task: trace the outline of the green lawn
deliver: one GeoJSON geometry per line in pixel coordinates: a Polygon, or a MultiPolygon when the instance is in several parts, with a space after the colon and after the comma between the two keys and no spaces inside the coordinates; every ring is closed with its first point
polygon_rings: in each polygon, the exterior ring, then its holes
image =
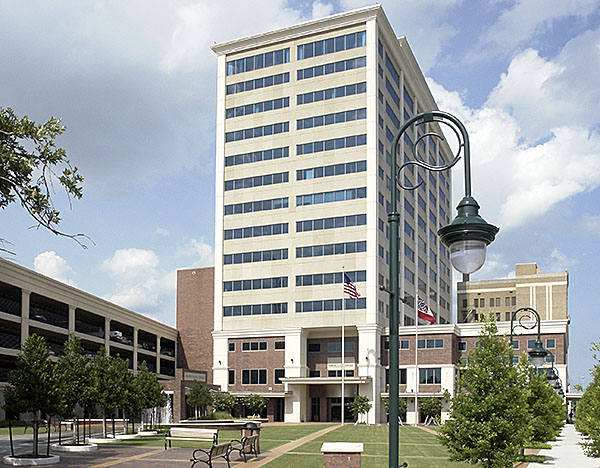
{"type": "MultiPolygon", "coordinates": [[[[321,424],[313,425],[304,424],[306,425],[272,426],[265,426],[261,429],[260,438],[260,447],[261,451],[268,451],[278,446],[300,438],[329,426],[328,424],[321,424]]],[[[136,439],[126,440],[119,443],[119,445],[151,446],[159,447],[164,445],[164,435],[158,435],[136,439]]],[[[172,441],[172,447],[195,448],[209,448],[211,444],[207,442],[179,441],[172,441]]],[[[240,430],[219,430],[219,442],[224,442],[235,439],[240,439],[241,435],[240,430]]]]}
{"type": "MultiPolygon", "coordinates": [[[[387,468],[388,440],[388,426],[343,426],[301,446],[269,463],[264,467],[273,468],[282,468],[291,466],[295,464],[304,468],[319,468],[323,466],[323,458],[320,449],[323,442],[361,442],[365,445],[361,464],[362,468],[387,468]]],[[[399,448],[400,462],[407,461],[411,468],[465,468],[473,465],[447,461],[447,450],[437,442],[436,436],[415,427],[401,427],[399,448]]]]}

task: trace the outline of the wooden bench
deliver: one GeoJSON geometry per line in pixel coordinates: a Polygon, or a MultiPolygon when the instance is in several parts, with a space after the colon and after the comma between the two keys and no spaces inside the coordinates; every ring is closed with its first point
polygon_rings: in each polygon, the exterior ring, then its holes
{"type": "Polygon", "coordinates": [[[221,458],[226,460],[228,468],[230,467],[229,455],[231,450],[231,442],[225,442],[227,443],[215,444],[208,450],[200,449],[195,449],[190,460],[192,463],[191,468],[194,468],[197,463],[205,463],[209,468],[213,468],[212,462],[216,459],[221,458]]]}
{"type": "Polygon", "coordinates": [[[243,437],[239,440],[231,440],[231,451],[238,451],[240,455],[244,460],[245,463],[247,460],[247,454],[252,454],[257,458],[259,453],[257,449],[258,441],[258,435],[250,435],[252,436],[243,437]]]}
{"type": "Polygon", "coordinates": [[[167,448],[167,442],[170,449],[171,447],[171,440],[182,440],[193,441],[210,442],[214,445],[218,443],[218,429],[212,429],[190,428],[172,427],[165,434],[165,451],[167,448]]]}

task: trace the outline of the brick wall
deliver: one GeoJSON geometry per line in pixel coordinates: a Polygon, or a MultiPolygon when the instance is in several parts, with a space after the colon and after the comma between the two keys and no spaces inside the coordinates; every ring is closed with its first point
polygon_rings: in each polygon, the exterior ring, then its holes
{"type": "MultiPolygon", "coordinates": [[[[328,358],[334,357],[341,358],[341,352],[328,352],[328,343],[333,342],[340,343],[340,338],[326,338],[322,339],[307,339],[307,365],[310,370],[320,371],[320,377],[328,377],[328,372],[327,366],[328,358]],[[318,343],[320,346],[320,352],[308,352],[308,345],[318,343]]],[[[356,365],[358,353],[358,337],[345,337],[345,343],[354,342],[354,352],[345,351],[345,360],[347,365],[348,362],[346,358],[353,358],[355,363],[354,369],[355,373],[355,376],[358,376],[358,370],[356,365]]]]}
{"type": "Polygon", "coordinates": [[[275,350],[275,341],[285,341],[285,336],[280,337],[244,338],[229,339],[229,343],[234,343],[235,351],[229,351],[229,369],[235,371],[235,384],[227,386],[229,391],[240,392],[265,392],[269,391],[278,392],[283,392],[284,388],[283,384],[274,384],[274,373],[275,369],[284,369],[285,349],[275,350]],[[267,369],[267,383],[256,385],[242,385],[242,369],[267,369]],[[243,342],[267,342],[267,351],[242,351],[243,342]]]}
{"type": "Polygon", "coordinates": [[[203,370],[207,372],[208,383],[212,383],[213,340],[212,335],[214,312],[214,267],[182,270],[177,271],[177,321],[176,326],[178,330],[178,368],[203,370]]]}

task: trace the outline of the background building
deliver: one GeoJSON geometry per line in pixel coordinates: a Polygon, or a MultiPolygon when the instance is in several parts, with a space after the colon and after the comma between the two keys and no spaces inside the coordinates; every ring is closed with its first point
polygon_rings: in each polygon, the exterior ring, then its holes
{"type": "Polygon", "coordinates": [[[458,322],[475,322],[482,316],[492,316],[498,321],[510,321],[512,312],[523,307],[531,307],[539,313],[542,320],[556,320],[567,319],[568,301],[568,272],[541,274],[536,263],[516,264],[514,278],[460,282],[457,286],[457,298],[458,322]]]}
{"type": "Polygon", "coordinates": [[[70,332],[79,338],[86,353],[95,354],[103,345],[110,355],[118,355],[129,360],[130,370],[135,371],[142,362],[146,362],[148,368],[166,382],[175,376],[177,331],[171,327],[45,276],[0,258],[0,420],[4,419],[2,388],[6,385],[8,374],[15,366],[17,355],[28,336],[33,333],[44,337],[53,355],[57,356],[63,353],[65,342],[70,332]]]}
{"type": "MultiPolygon", "coordinates": [[[[218,58],[216,149],[216,178],[213,364],[213,382],[234,394],[258,393],[269,398],[269,413],[274,419],[292,421],[332,420],[341,418],[340,376],[345,372],[347,400],[357,391],[374,402],[368,422],[381,420],[380,394],[385,380],[384,368],[378,362],[380,342],[388,324],[388,296],[378,288],[389,283],[389,264],[387,214],[390,208],[390,156],[392,138],[406,118],[437,107],[405,38],[397,38],[381,7],[377,5],[213,46],[218,58]],[[361,295],[360,299],[342,301],[342,268],[350,275],[361,295]],[[346,362],[341,369],[341,308],[345,307],[346,362]]],[[[449,254],[435,235],[439,227],[449,222],[451,185],[450,174],[427,173],[411,166],[402,171],[402,182],[408,186],[423,185],[416,191],[398,190],[403,258],[400,283],[412,300],[402,311],[401,324],[414,325],[414,298],[418,292],[429,304],[439,323],[451,323],[449,254]]],[[[452,155],[445,141],[419,138],[427,129],[409,130],[402,144],[399,163],[412,158],[413,143],[419,158],[431,164],[446,163],[452,155]]]]}

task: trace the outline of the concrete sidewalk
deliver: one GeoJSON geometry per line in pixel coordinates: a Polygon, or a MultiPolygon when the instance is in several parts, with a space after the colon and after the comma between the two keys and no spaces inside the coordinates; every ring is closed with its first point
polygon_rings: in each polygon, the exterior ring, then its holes
{"type": "Polygon", "coordinates": [[[554,466],[564,468],[600,468],[600,459],[587,457],[584,453],[580,444],[582,437],[575,429],[574,424],[566,424],[563,429],[560,435],[555,442],[551,442],[552,449],[544,449],[539,452],[540,455],[544,455],[547,460],[543,463],[530,463],[527,468],[544,468],[550,466],[554,466]]]}

